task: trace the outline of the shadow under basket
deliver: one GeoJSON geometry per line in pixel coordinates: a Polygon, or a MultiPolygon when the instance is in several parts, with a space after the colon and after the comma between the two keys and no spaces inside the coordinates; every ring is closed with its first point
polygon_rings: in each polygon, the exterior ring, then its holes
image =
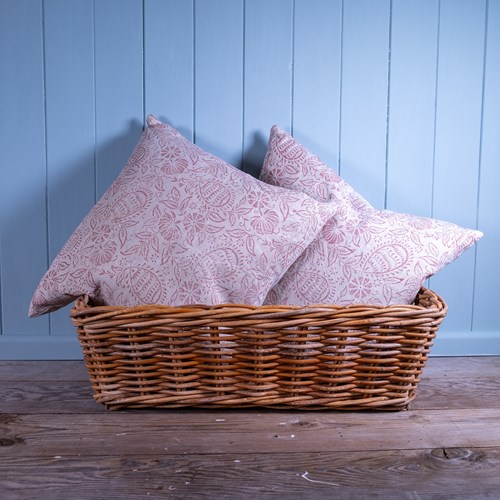
{"type": "Polygon", "coordinates": [[[364,409],[400,410],[406,408],[412,400],[436,333],[447,311],[447,304],[432,291],[422,287],[413,305],[372,306],[358,305],[344,307],[322,305],[303,307],[290,306],[202,305],[173,307],[148,305],[134,307],[92,306],[87,296],[79,298],[70,312],[78,334],[96,400],[110,409],[195,407],[218,408],[267,407],[273,408],[357,410],[364,409]]]}

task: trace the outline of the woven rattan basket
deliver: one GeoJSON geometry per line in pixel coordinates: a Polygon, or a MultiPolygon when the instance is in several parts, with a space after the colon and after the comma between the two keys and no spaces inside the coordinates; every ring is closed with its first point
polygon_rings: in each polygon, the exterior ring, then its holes
{"type": "Polygon", "coordinates": [[[239,305],[170,307],[162,306],[117,307],[113,306],[92,307],[87,297],[80,297],[70,313],[79,337],[96,400],[111,409],[157,407],[200,407],[237,408],[250,406],[305,409],[404,409],[414,398],[417,385],[438,328],[447,311],[446,303],[431,290],[421,289],[414,305],[380,306],[264,306],[258,307],[239,305]]]}

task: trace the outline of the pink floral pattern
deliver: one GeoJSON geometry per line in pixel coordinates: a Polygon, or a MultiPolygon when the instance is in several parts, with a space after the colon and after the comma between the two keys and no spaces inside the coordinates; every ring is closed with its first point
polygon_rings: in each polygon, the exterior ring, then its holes
{"type": "Polygon", "coordinates": [[[268,150],[260,178],[270,184],[306,193],[320,201],[332,200],[338,205],[337,213],[327,222],[318,238],[307,248],[268,295],[266,303],[301,305],[313,303],[327,303],[346,305],[357,303],[386,305],[412,303],[418,291],[426,279],[454,260],[483,236],[481,232],[463,228],[451,223],[428,218],[375,209],[362,196],[357,193],[330,168],[284,131],[275,126],[271,130],[268,150]]]}
{"type": "Polygon", "coordinates": [[[81,223],[58,255],[35,291],[29,311],[30,316],[37,316],[57,309],[83,294],[89,294],[97,303],[123,306],[153,303],[176,305],[195,303],[213,304],[231,302],[261,305],[269,291],[322,229],[325,223],[335,212],[335,204],[317,202],[306,194],[268,185],[231,166],[194,145],[173,128],[149,116],[148,125],[123,171],[81,223]]]}

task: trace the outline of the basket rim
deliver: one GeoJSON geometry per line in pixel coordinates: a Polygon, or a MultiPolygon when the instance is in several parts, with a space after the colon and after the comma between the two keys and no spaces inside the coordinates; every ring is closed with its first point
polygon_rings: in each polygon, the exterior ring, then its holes
{"type": "Polygon", "coordinates": [[[160,304],[147,304],[132,306],[94,305],[89,295],[83,295],[77,298],[70,312],[70,317],[75,320],[88,315],[103,315],[121,312],[131,316],[149,314],[174,314],[178,317],[191,317],[199,314],[206,315],[212,313],[219,317],[223,314],[232,317],[240,315],[271,318],[276,315],[287,316],[309,315],[316,312],[347,313],[350,317],[383,314],[398,316],[429,314],[445,316],[448,308],[447,304],[442,297],[435,292],[425,287],[421,287],[413,304],[395,304],[391,305],[353,304],[343,306],[331,304],[312,304],[304,306],[290,305],[264,305],[258,306],[247,304],[226,303],[214,305],[198,304],[173,306],[160,304]]]}

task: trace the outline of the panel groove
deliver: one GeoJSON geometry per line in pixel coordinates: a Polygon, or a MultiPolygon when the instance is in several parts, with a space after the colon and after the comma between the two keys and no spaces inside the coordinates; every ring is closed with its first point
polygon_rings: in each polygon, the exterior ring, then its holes
{"type": "Polygon", "coordinates": [[[246,26],[246,0],[241,0],[241,20],[240,18],[241,26],[241,64],[239,71],[241,78],[241,87],[240,118],[239,124],[240,128],[240,139],[239,143],[241,149],[238,157],[235,156],[234,166],[242,171],[244,159],[243,155],[244,153],[245,121],[245,48],[246,26]]]}
{"type": "MultiPolygon", "coordinates": [[[[49,226],[50,222],[49,217],[49,197],[48,180],[49,176],[48,167],[48,158],[47,135],[48,126],[47,125],[47,96],[46,92],[47,86],[46,50],[45,16],[46,0],[42,0],[41,8],[42,41],[42,65],[43,77],[42,81],[43,87],[43,113],[44,117],[43,121],[44,125],[44,147],[45,179],[45,218],[46,222],[45,233],[46,263],[47,269],[50,265],[50,261],[49,234],[50,236],[49,226]]],[[[47,320],[48,322],[48,334],[51,335],[52,331],[52,316],[50,313],[47,320]]]]}
{"type": "MultiPolygon", "coordinates": [[[[94,137],[93,172],[94,194],[94,204],[96,203],[98,196],[97,192],[98,188],[97,171],[97,100],[98,99],[94,98],[94,137]]],[[[93,34],[92,32],[93,48],[93,88],[94,96],[97,96],[97,80],[96,51],[96,13],[95,0],[92,0],[92,26],[93,34]]]]}
{"type": "Polygon", "coordinates": [[[290,90],[290,132],[293,137],[294,134],[294,103],[295,81],[295,26],[296,0],[292,0],[291,30],[291,67],[290,90]]]}
{"type": "Polygon", "coordinates": [[[47,136],[47,94],[46,96],[47,82],[46,55],[46,44],[45,21],[45,4],[46,0],[42,0],[42,17],[41,21],[42,25],[42,58],[43,64],[42,68],[43,72],[43,102],[44,124],[44,146],[45,178],[45,208],[46,230],[46,253],[47,257],[46,262],[47,268],[50,264],[49,257],[49,225],[50,223],[48,211],[49,202],[48,179],[48,159],[47,136]]]}
{"type": "Polygon", "coordinates": [[[345,0],[342,0],[341,5],[341,15],[340,38],[340,56],[339,79],[339,105],[338,128],[338,142],[337,146],[338,154],[338,161],[336,167],[338,175],[342,177],[342,123],[343,105],[342,107],[343,99],[343,73],[344,51],[344,6],[345,0]]]}
{"type": "Polygon", "coordinates": [[[385,169],[384,192],[384,208],[387,209],[388,193],[388,166],[389,154],[390,116],[391,94],[391,60],[392,38],[393,9],[393,0],[390,0],[389,11],[389,27],[388,58],[387,93],[387,103],[386,126],[385,149],[386,147],[385,162],[385,169]]]}
{"type": "Polygon", "coordinates": [[[196,111],[197,107],[196,90],[196,81],[197,77],[196,70],[196,61],[197,57],[196,44],[196,28],[197,30],[196,21],[196,12],[197,0],[192,0],[193,4],[192,9],[192,31],[193,35],[192,54],[193,54],[192,59],[192,99],[193,103],[192,108],[192,124],[193,129],[192,136],[192,141],[196,144],[197,133],[196,126],[196,111]]]}
{"type": "Polygon", "coordinates": [[[434,217],[435,184],[434,182],[435,178],[436,156],[437,123],[438,98],[439,88],[439,72],[440,50],[441,13],[441,0],[438,0],[438,16],[437,25],[438,27],[437,31],[436,48],[437,46],[436,55],[435,84],[434,112],[433,135],[433,149],[432,174],[431,197],[430,217],[434,217]]]}
{"type": "Polygon", "coordinates": [[[146,0],[141,0],[141,14],[142,16],[140,26],[141,24],[142,35],[141,40],[142,44],[141,49],[141,58],[142,66],[141,64],[142,74],[142,83],[141,81],[142,89],[142,129],[146,124],[146,98],[147,100],[146,90],[146,35],[145,6],[146,0]]]}
{"type": "MultiPolygon", "coordinates": [[[[485,8],[483,54],[483,71],[482,78],[481,101],[480,126],[479,145],[477,181],[476,215],[475,227],[478,228],[479,224],[480,203],[481,185],[481,174],[483,155],[483,140],[484,118],[485,88],[487,64],[488,44],[488,28],[489,0],[486,0],[485,8]]],[[[477,269],[478,265],[478,250],[476,245],[473,250],[474,252],[472,299],[470,325],[470,331],[474,329],[476,297],[477,269]]]]}

